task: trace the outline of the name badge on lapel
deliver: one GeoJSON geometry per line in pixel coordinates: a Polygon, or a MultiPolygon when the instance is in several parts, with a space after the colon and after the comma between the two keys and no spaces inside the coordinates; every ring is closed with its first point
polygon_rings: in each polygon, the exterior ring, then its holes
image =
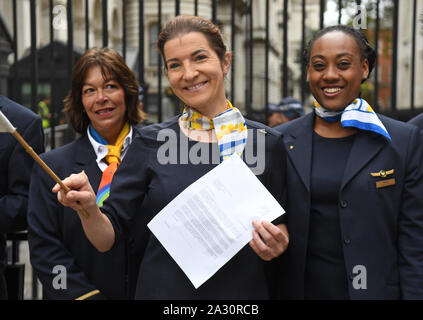
{"type": "MultiPolygon", "coordinates": [[[[395,184],[396,183],[395,178],[389,178],[391,179],[387,179],[379,181],[376,182],[376,188],[381,188],[390,186],[395,184]]],[[[378,172],[374,173],[370,173],[371,176],[374,177],[386,178],[394,173],[394,169],[390,169],[392,170],[381,170],[378,172]]]]}
{"type": "Polygon", "coordinates": [[[376,182],[376,188],[381,188],[393,185],[395,185],[396,181],[395,183],[395,178],[391,178],[391,179],[384,180],[376,182]]]}

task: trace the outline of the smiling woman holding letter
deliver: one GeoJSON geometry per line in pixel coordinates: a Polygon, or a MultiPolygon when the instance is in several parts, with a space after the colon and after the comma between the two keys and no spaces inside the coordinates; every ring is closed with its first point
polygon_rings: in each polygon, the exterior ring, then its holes
{"type": "MultiPolygon", "coordinates": [[[[273,268],[288,245],[288,234],[282,218],[273,222],[261,221],[252,221],[254,228],[251,241],[243,248],[211,278],[196,290],[183,272],[161,244],[147,228],[147,224],[154,216],[187,187],[233,154],[238,154],[254,172],[254,166],[263,168],[256,171],[256,175],[277,201],[283,205],[285,188],[285,159],[281,137],[277,132],[258,123],[244,119],[240,111],[227,100],[225,95],[224,78],[230,69],[231,55],[226,49],[219,28],[208,20],[192,16],[178,16],[167,23],[160,34],[157,43],[158,49],[163,58],[171,89],[186,104],[182,114],[163,123],[144,128],[132,144],[112,183],[110,197],[101,209],[96,205],[94,192],[84,174],[73,175],[63,181],[73,190],[65,195],[57,184],[53,190],[58,193],[58,198],[61,203],[76,210],[80,208],[79,201],[90,214],[89,218],[81,217],[84,230],[95,247],[101,251],[108,251],[122,235],[135,229],[140,237],[136,245],[140,264],[136,295],[137,299],[268,299],[272,297],[276,274],[273,268]],[[177,154],[177,162],[166,162],[164,149],[177,154]],[[250,158],[257,159],[256,163],[251,163],[250,158]],[[255,153],[256,157],[247,156],[255,153]],[[256,156],[261,151],[261,157],[256,156]]],[[[199,215],[200,211],[193,210],[192,214],[199,215]]],[[[213,199],[218,205],[220,199],[213,199]]]]}

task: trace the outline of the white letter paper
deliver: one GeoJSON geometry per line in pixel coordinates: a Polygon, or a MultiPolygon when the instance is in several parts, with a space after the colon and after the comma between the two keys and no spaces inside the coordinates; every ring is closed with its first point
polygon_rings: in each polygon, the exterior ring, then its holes
{"type": "Polygon", "coordinates": [[[261,220],[271,221],[282,215],[285,211],[266,188],[262,184],[238,155],[234,154],[188,187],[174,199],[149,222],[148,227],[184,272],[197,289],[214,274],[252,239],[253,227],[252,220],[261,220]]]}

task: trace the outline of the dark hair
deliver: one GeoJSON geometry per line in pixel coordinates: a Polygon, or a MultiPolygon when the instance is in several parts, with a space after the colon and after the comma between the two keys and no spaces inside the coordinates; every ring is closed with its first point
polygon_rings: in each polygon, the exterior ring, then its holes
{"type": "Polygon", "coordinates": [[[108,48],[93,48],[88,50],[82,55],[73,68],[70,92],[64,100],[65,105],[64,109],[71,124],[76,132],[83,134],[86,130],[90,122],[82,103],[82,88],[87,74],[90,68],[97,66],[101,68],[101,72],[104,80],[108,80],[112,79],[116,81],[121,85],[125,92],[126,114],[126,119],[132,125],[136,124],[145,119],[145,114],[140,110],[138,97],[139,93],[139,86],[132,71],[128,67],[122,57],[115,50],[108,48]]]}
{"type": "MultiPolygon", "coordinates": [[[[211,48],[214,50],[222,64],[225,62],[225,55],[227,51],[225,46],[220,28],[209,20],[196,16],[192,16],[180,15],[170,20],[163,28],[158,37],[157,44],[157,48],[162,57],[165,62],[166,60],[164,53],[164,46],[166,42],[176,37],[192,32],[201,32],[207,39],[211,48]]],[[[167,68],[166,63],[164,62],[165,68],[167,68]]]]}
{"type": "MultiPolygon", "coordinates": [[[[311,51],[315,41],[324,35],[331,32],[342,32],[352,37],[356,42],[360,50],[362,60],[367,59],[369,64],[369,73],[367,78],[369,78],[370,74],[374,67],[376,60],[376,53],[373,47],[370,45],[366,36],[360,29],[356,29],[351,26],[343,25],[336,25],[327,27],[317,32],[314,36],[308,43],[305,49],[304,48],[303,56],[305,64],[308,65],[310,58],[311,51]]],[[[368,79],[365,79],[361,82],[363,82],[368,79]]]]}

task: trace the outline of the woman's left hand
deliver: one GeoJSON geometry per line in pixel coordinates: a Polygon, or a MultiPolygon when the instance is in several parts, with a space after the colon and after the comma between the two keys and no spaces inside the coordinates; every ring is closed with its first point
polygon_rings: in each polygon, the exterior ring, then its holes
{"type": "Polygon", "coordinates": [[[265,221],[260,222],[256,221],[253,221],[253,225],[255,229],[253,231],[253,239],[249,243],[252,249],[265,261],[269,261],[277,257],[286,251],[289,241],[289,236],[287,228],[285,224],[272,225],[272,223],[265,221]]]}

